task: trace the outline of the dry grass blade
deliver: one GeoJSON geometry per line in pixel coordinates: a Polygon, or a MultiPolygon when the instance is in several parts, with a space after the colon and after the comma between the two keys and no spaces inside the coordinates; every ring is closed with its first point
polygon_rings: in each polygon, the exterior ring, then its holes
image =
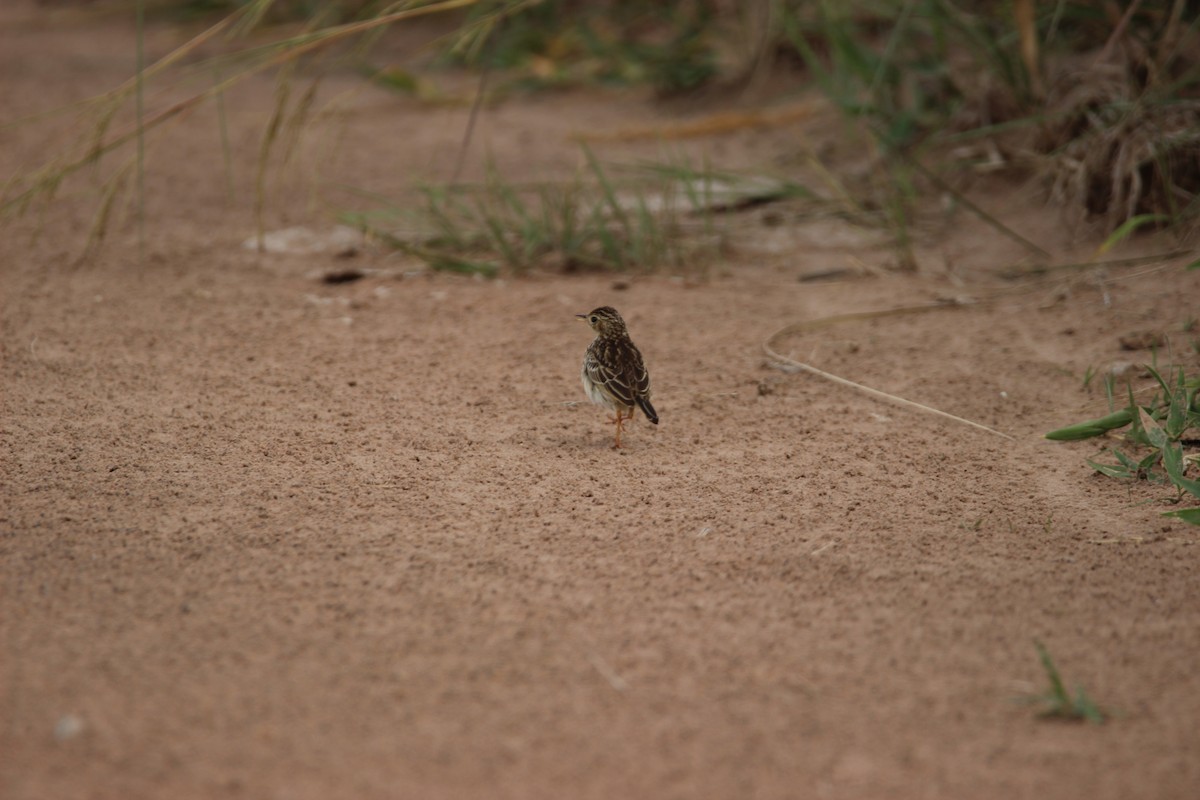
{"type": "Polygon", "coordinates": [[[772,362],[793,370],[808,372],[824,379],[853,389],[870,396],[984,431],[1011,441],[1014,437],[981,424],[922,404],[857,383],[780,354],[774,348],[775,343],[784,336],[847,322],[936,311],[960,307],[961,303],[954,302],[903,307],[880,311],[854,313],[790,324],[776,331],[762,345],[763,351],[772,362]]]}
{"type": "MultiPolygon", "coordinates": [[[[136,140],[151,130],[227,90],[241,81],[273,67],[295,62],[302,56],[347,38],[373,31],[397,22],[431,14],[459,9],[477,4],[480,0],[443,0],[429,5],[403,9],[367,20],[335,26],[299,35],[253,51],[256,60],[233,75],[203,91],[138,120],[104,143],[97,142],[80,156],[69,158],[56,157],[53,161],[53,175],[47,175],[48,165],[34,170],[29,177],[11,183],[17,194],[0,197],[0,214],[11,210],[24,211],[35,197],[58,185],[65,178],[97,160],[101,156],[136,140]]],[[[238,17],[235,13],[141,72],[141,80],[145,80],[178,61],[238,17]]],[[[118,105],[136,91],[138,80],[136,76],[116,89],[93,98],[82,105],[113,103],[118,105]]]]}
{"type": "Polygon", "coordinates": [[[1040,246],[1020,234],[977,205],[914,157],[900,151],[899,156],[924,177],[929,180],[941,190],[954,197],[956,201],[962,205],[1000,233],[1025,247],[1034,254],[1048,261],[1052,258],[1050,253],[1040,246]]]}
{"type": "Polygon", "coordinates": [[[611,130],[576,131],[571,134],[571,138],[580,142],[618,142],[644,140],[669,141],[734,133],[745,130],[757,130],[787,125],[812,117],[818,109],[813,102],[805,103],[780,109],[752,110],[714,113],[695,120],[672,124],[628,127],[611,130]]]}
{"type": "MultiPolygon", "coordinates": [[[[140,158],[136,155],[126,161],[105,184],[101,192],[101,197],[91,224],[83,251],[76,263],[80,264],[88,260],[99,250],[105,239],[109,228],[109,223],[115,202],[122,191],[126,189],[130,179],[140,165],[140,158]]],[[[139,230],[139,238],[143,235],[139,230]]]]}
{"type": "Polygon", "coordinates": [[[1142,9],[1140,0],[1127,5],[1118,18],[1115,4],[1107,12],[1114,27],[1097,54],[1086,60],[1065,61],[1051,78],[1046,106],[1056,112],[1043,126],[1034,148],[1049,155],[1053,179],[1052,198],[1067,209],[1074,225],[1093,219],[1100,220],[1106,233],[1118,232],[1128,220],[1160,215],[1156,225],[1194,229],[1200,209],[1200,102],[1195,95],[1200,69],[1196,56],[1199,21],[1182,26],[1184,6],[1174,1],[1162,27],[1155,23],[1156,36],[1147,37],[1147,20],[1159,19],[1167,9],[1142,9]]]}
{"type": "MultiPolygon", "coordinates": [[[[119,103],[135,92],[140,77],[136,76],[108,92],[85,100],[31,115],[0,122],[0,130],[6,129],[52,117],[76,109],[92,106],[104,106],[109,103],[119,103]]],[[[140,72],[141,80],[146,81],[185,59],[191,53],[208,42],[231,25],[239,15],[235,12],[199,34],[144,70],[140,72]]]]}
{"type": "Polygon", "coordinates": [[[1015,0],[1013,6],[1014,16],[1020,40],[1021,56],[1030,81],[1030,86],[1035,96],[1041,98],[1045,92],[1041,76],[1041,66],[1034,0],[1015,0]]]}
{"type": "Polygon", "coordinates": [[[277,137],[285,115],[290,92],[289,79],[290,70],[286,70],[281,75],[277,86],[275,107],[261,143],[257,162],[255,186],[255,213],[257,248],[260,253],[264,252],[266,175],[270,152],[277,137]]]}

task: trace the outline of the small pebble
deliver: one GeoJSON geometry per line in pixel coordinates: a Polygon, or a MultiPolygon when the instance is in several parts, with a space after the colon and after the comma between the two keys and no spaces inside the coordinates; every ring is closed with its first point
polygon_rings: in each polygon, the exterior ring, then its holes
{"type": "Polygon", "coordinates": [[[81,718],[73,714],[68,714],[61,717],[54,726],[54,736],[57,741],[64,742],[76,737],[83,732],[85,725],[81,718]]]}
{"type": "Polygon", "coordinates": [[[1131,362],[1125,361],[1114,361],[1110,366],[1108,370],[1108,374],[1115,378],[1119,378],[1125,375],[1135,368],[1136,365],[1131,362]]]}

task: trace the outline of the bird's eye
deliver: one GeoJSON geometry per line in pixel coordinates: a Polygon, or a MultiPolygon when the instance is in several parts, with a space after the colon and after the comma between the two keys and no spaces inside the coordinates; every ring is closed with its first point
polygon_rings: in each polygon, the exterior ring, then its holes
{"type": "Polygon", "coordinates": [[[595,324],[599,321],[597,317],[593,315],[589,320],[591,324],[595,324]]]}

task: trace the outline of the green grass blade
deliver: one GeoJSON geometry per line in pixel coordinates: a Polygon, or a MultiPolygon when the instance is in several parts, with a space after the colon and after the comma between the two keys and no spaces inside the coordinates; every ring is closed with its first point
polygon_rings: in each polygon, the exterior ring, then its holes
{"type": "Polygon", "coordinates": [[[1163,512],[1162,516],[1177,518],[1192,525],[1200,525],[1200,507],[1197,507],[1167,512],[1163,512]]]}
{"type": "Polygon", "coordinates": [[[1097,249],[1096,254],[1101,255],[1106,253],[1113,247],[1127,238],[1139,228],[1145,225],[1163,222],[1170,222],[1170,217],[1163,214],[1141,214],[1129,218],[1114,231],[1097,249]]]}
{"type": "Polygon", "coordinates": [[[1136,475],[1147,465],[1142,462],[1136,462],[1122,451],[1112,447],[1111,452],[1119,463],[1136,475]]]}
{"type": "Polygon", "coordinates": [[[1143,424],[1141,415],[1142,409],[1137,405],[1133,395],[1132,386],[1128,385],[1126,387],[1128,392],[1129,402],[1128,410],[1131,416],[1130,423],[1130,430],[1127,435],[1128,439],[1139,444],[1148,446],[1152,446],[1149,438],[1143,424]]]}
{"type": "Polygon", "coordinates": [[[1171,389],[1159,372],[1153,365],[1144,365],[1147,371],[1156,381],[1162,389],[1166,397],[1170,397],[1171,393],[1171,389]]]}
{"type": "Polygon", "coordinates": [[[1086,463],[1096,471],[1109,477],[1120,479],[1131,479],[1137,476],[1124,466],[1102,464],[1089,459],[1085,459],[1086,463]]]}
{"type": "Polygon", "coordinates": [[[523,261],[518,255],[509,241],[506,228],[496,216],[487,212],[480,203],[479,211],[480,217],[484,222],[485,228],[494,247],[500,254],[505,263],[511,268],[518,271],[524,266],[523,261]]]}
{"type": "Polygon", "coordinates": [[[1133,418],[1130,409],[1123,409],[1104,417],[1079,423],[1052,431],[1044,435],[1044,438],[1057,441],[1071,441],[1085,439],[1103,435],[1107,432],[1130,424],[1133,418]]]}
{"type": "Polygon", "coordinates": [[[1142,458],[1136,465],[1136,471],[1140,474],[1149,475],[1150,471],[1158,462],[1162,456],[1162,451],[1155,451],[1142,458]]]}
{"type": "Polygon", "coordinates": [[[1047,649],[1038,639],[1033,641],[1038,652],[1041,663],[1051,685],[1049,696],[1056,702],[1060,702],[1069,705],[1070,701],[1060,674],[1047,649]]]}
{"type": "Polygon", "coordinates": [[[1085,721],[1097,724],[1104,722],[1107,716],[1086,693],[1081,686],[1077,686],[1073,698],[1067,691],[1063,680],[1053,660],[1044,645],[1039,640],[1034,640],[1042,666],[1050,683],[1050,690],[1040,699],[1046,704],[1041,716],[1076,721],[1085,721]]]}
{"type": "Polygon", "coordinates": [[[1182,446],[1175,441],[1163,448],[1162,454],[1164,468],[1172,483],[1180,489],[1200,499],[1200,481],[1188,478],[1185,476],[1186,469],[1184,461],[1182,446]]]}
{"type": "Polygon", "coordinates": [[[1175,389],[1167,394],[1170,400],[1167,415],[1164,426],[1168,436],[1173,442],[1179,440],[1188,426],[1188,414],[1191,398],[1187,389],[1182,368],[1179,369],[1175,389]]]}
{"type": "Polygon", "coordinates": [[[1076,686],[1076,696],[1072,704],[1072,709],[1077,715],[1086,721],[1093,724],[1102,724],[1105,720],[1105,715],[1086,693],[1081,686],[1076,686]]]}
{"type": "Polygon", "coordinates": [[[585,143],[582,147],[589,167],[596,177],[606,202],[613,216],[620,223],[627,238],[631,236],[631,224],[627,214],[618,201],[613,185],[589,147],[585,143]]]}

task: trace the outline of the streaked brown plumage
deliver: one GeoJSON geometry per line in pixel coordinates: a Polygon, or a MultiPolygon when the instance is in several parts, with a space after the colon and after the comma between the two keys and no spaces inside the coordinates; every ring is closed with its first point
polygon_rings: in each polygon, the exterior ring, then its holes
{"type": "Polygon", "coordinates": [[[658,416],[650,401],[650,381],[641,353],[631,340],[623,320],[615,309],[604,305],[587,314],[576,315],[577,319],[587,322],[597,335],[586,351],[581,374],[582,383],[586,393],[592,402],[615,411],[616,437],[614,448],[619,448],[623,422],[633,418],[635,406],[641,409],[653,424],[658,424],[658,416]]]}

